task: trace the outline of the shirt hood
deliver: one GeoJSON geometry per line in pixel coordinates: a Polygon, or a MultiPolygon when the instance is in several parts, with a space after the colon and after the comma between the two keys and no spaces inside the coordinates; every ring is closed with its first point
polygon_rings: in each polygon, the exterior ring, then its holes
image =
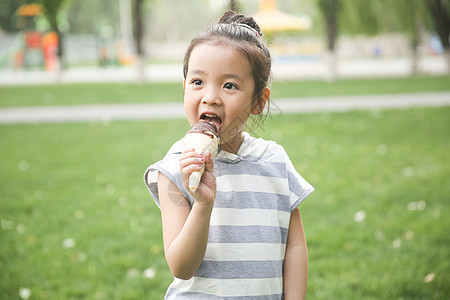
{"type": "Polygon", "coordinates": [[[242,143],[236,155],[226,151],[220,151],[216,158],[219,161],[227,163],[238,163],[243,160],[256,161],[268,158],[268,148],[276,143],[272,141],[267,141],[260,138],[255,138],[251,136],[248,132],[243,132],[244,138],[242,143]]]}

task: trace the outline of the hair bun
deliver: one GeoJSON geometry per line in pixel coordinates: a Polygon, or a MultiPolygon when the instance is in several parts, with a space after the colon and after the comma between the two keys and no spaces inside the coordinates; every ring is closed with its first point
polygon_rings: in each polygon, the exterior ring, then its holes
{"type": "Polygon", "coordinates": [[[233,23],[244,24],[251,27],[252,28],[261,36],[263,35],[259,26],[253,18],[253,17],[246,16],[241,14],[237,14],[237,13],[231,10],[229,10],[223,14],[218,23],[221,24],[228,24],[233,23]]]}

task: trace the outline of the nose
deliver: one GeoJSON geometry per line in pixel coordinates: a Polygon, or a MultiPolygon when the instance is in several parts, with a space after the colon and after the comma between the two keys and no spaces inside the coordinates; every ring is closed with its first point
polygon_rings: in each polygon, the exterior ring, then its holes
{"type": "Polygon", "coordinates": [[[203,96],[202,100],[202,104],[211,105],[220,105],[222,102],[220,95],[220,92],[216,89],[212,87],[208,89],[205,89],[205,93],[203,96]]]}

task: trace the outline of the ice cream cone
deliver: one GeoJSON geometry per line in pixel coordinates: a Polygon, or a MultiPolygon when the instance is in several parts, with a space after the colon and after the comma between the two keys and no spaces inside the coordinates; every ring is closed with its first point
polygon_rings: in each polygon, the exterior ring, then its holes
{"type": "MultiPolygon", "coordinates": [[[[207,122],[200,122],[193,125],[191,129],[185,136],[183,139],[183,150],[188,149],[195,149],[195,152],[199,153],[204,154],[208,152],[211,153],[211,158],[214,159],[217,155],[220,150],[220,140],[217,134],[217,130],[214,124],[207,122]]],[[[205,165],[203,163],[201,170],[191,173],[189,180],[189,188],[192,192],[196,191],[200,182],[205,169],[205,165]]]]}

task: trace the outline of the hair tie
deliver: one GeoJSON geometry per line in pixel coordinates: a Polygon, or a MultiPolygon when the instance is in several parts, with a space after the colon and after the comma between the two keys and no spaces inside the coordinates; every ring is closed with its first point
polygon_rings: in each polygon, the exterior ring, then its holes
{"type": "Polygon", "coordinates": [[[250,30],[259,38],[261,37],[257,30],[254,28],[246,24],[242,23],[237,23],[233,22],[232,24],[246,28],[250,30]]]}

